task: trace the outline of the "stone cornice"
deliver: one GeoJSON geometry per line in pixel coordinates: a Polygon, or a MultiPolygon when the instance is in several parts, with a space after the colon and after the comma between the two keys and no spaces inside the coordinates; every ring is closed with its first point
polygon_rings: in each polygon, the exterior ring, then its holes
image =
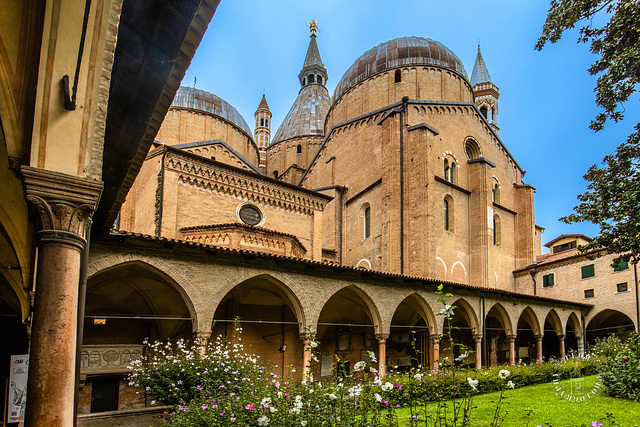
{"type": "Polygon", "coordinates": [[[87,179],[72,176],[61,173],[27,166],[23,166],[21,170],[24,180],[26,199],[37,214],[39,232],[52,231],[59,239],[68,240],[65,236],[78,236],[84,239],[93,214],[98,204],[102,190],[102,183],[87,179]]]}
{"type": "Polygon", "coordinates": [[[166,169],[179,173],[179,181],[185,184],[207,189],[214,192],[290,211],[311,215],[315,211],[323,211],[330,198],[319,193],[315,194],[309,190],[289,187],[265,177],[215,162],[197,158],[188,154],[169,151],[165,161],[166,169]]]}

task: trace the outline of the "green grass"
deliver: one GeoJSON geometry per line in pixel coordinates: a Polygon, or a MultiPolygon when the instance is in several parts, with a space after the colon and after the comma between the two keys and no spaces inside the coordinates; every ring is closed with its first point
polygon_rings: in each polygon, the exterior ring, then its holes
{"type": "MultiPolygon", "coordinates": [[[[502,427],[510,427],[543,426],[547,423],[554,427],[589,426],[592,421],[599,421],[606,426],[613,425],[623,427],[629,427],[640,426],[640,403],[617,399],[604,396],[601,391],[583,402],[568,401],[557,392],[553,383],[548,383],[511,390],[505,390],[501,413],[506,415],[502,427]],[[615,425],[606,419],[606,413],[612,413],[615,417],[615,425]],[[529,409],[533,410],[530,418],[526,417],[529,409]]],[[[473,405],[477,407],[471,411],[474,426],[490,426],[499,394],[496,392],[473,397],[473,405]]],[[[596,381],[596,376],[591,376],[584,379],[584,388],[589,391],[596,381]]],[[[410,415],[409,409],[405,408],[398,411],[398,418],[407,419],[410,415]]],[[[571,380],[566,380],[558,383],[565,392],[571,389],[571,380]]],[[[436,404],[431,404],[431,410],[435,409],[436,404]]]]}

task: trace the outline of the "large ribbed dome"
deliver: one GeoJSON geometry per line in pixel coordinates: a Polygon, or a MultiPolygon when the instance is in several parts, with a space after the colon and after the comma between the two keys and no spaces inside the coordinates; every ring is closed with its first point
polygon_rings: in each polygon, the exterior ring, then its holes
{"type": "Polygon", "coordinates": [[[324,123],[330,104],[330,97],[328,91],[323,85],[317,84],[312,84],[301,89],[297,98],[272,140],[272,144],[295,137],[308,136],[324,136],[324,123]]]}
{"type": "Polygon", "coordinates": [[[201,90],[189,87],[181,87],[178,90],[174,98],[171,108],[181,108],[197,110],[215,115],[230,122],[247,133],[251,138],[252,132],[241,114],[231,105],[221,98],[211,93],[201,90]]]}
{"type": "Polygon", "coordinates": [[[334,101],[356,84],[377,73],[396,67],[414,65],[431,65],[450,69],[467,77],[466,72],[462,63],[455,53],[439,42],[431,39],[419,37],[402,37],[382,43],[366,52],[356,60],[343,76],[336,88],[333,97],[334,101]]]}

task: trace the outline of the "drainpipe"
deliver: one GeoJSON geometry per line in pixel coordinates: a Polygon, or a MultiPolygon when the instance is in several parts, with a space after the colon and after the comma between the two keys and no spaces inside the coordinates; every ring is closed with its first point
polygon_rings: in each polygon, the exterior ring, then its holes
{"type": "Polygon", "coordinates": [[[86,301],[87,275],[89,255],[89,247],[91,239],[89,229],[86,234],[86,243],[82,253],[80,269],[79,298],[78,302],[77,325],[76,363],[75,368],[75,379],[74,410],[73,427],[77,426],[78,407],[80,383],[81,376],[80,372],[81,368],[81,357],[83,338],[86,301]]]}
{"type": "Polygon", "coordinates": [[[161,168],[159,176],[159,184],[158,193],[159,191],[158,200],[158,207],[157,212],[158,218],[156,234],[157,237],[161,237],[162,231],[162,226],[163,204],[164,183],[165,167],[165,160],[167,152],[166,146],[164,150],[162,157],[161,164],[161,168]]]}
{"type": "Polygon", "coordinates": [[[633,260],[636,262],[633,262],[634,266],[635,289],[636,297],[636,320],[637,318],[636,325],[636,331],[640,333],[640,299],[638,281],[637,260],[633,260]]]}
{"type": "Polygon", "coordinates": [[[338,238],[339,240],[338,245],[339,251],[339,255],[338,262],[339,260],[339,265],[343,265],[343,254],[344,250],[343,245],[343,203],[344,195],[347,187],[338,187],[337,190],[339,194],[338,208],[339,210],[338,216],[339,220],[338,228],[339,226],[338,238]]]}
{"type": "Polygon", "coordinates": [[[535,276],[537,272],[537,270],[535,267],[530,270],[530,274],[532,278],[533,284],[533,294],[534,296],[537,295],[537,291],[536,280],[535,276]]]}
{"type": "Polygon", "coordinates": [[[403,141],[404,127],[404,113],[409,100],[409,97],[405,95],[402,99],[402,105],[399,110],[400,118],[400,187],[400,274],[404,274],[404,145],[403,141]]]}
{"type": "Polygon", "coordinates": [[[487,351],[486,330],[486,322],[485,303],[485,299],[486,298],[482,297],[482,332],[483,350],[483,354],[485,363],[488,367],[489,363],[489,359],[487,351]]]}

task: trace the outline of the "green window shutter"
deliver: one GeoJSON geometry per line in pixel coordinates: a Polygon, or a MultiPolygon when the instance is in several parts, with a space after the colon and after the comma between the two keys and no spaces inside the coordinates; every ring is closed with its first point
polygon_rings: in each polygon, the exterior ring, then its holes
{"type": "Polygon", "coordinates": [[[630,267],[629,266],[627,261],[621,261],[620,265],[614,268],[614,271],[621,271],[626,270],[630,267]]]}
{"type": "Polygon", "coordinates": [[[551,274],[545,275],[543,277],[543,287],[555,286],[554,285],[554,275],[552,272],[551,274]]]}
{"type": "Polygon", "coordinates": [[[583,279],[585,278],[594,277],[595,275],[595,271],[594,264],[590,264],[590,265],[583,266],[581,269],[583,279]]]}
{"type": "Polygon", "coordinates": [[[549,282],[548,286],[554,286],[554,274],[552,273],[548,275],[549,277],[549,282]]]}

